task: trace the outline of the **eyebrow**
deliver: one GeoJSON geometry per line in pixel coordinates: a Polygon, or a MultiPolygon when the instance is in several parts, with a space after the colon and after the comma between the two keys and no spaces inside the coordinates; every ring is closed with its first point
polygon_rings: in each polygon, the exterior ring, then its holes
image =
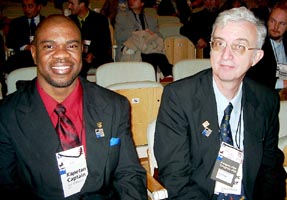
{"type": "MultiPolygon", "coordinates": [[[[243,38],[238,38],[233,41],[231,42],[237,41],[241,42],[245,42],[245,43],[249,44],[249,41],[247,39],[243,38]]],[[[221,37],[213,37],[213,39],[218,39],[226,41],[221,37]]]]}
{"type": "MultiPolygon", "coordinates": [[[[40,44],[51,43],[57,43],[53,40],[44,40],[40,41],[40,44]]],[[[79,43],[80,44],[81,43],[80,40],[70,40],[66,42],[66,44],[79,43]]]]}

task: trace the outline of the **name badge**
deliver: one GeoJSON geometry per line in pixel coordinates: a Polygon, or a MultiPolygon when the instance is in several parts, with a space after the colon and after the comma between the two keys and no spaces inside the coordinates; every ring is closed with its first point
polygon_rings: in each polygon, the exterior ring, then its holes
{"type": "Polygon", "coordinates": [[[223,142],[219,151],[218,156],[213,169],[212,173],[211,178],[216,181],[215,192],[215,194],[222,193],[237,194],[237,195],[241,194],[242,174],[243,152],[240,150],[228,144],[223,142]]]}
{"type": "Polygon", "coordinates": [[[68,150],[57,153],[56,154],[57,161],[59,170],[59,174],[61,179],[64,196],[65,198],[79,192],[82,188],[85,182],[88,175],[88,171],[87,167],[85,154],[83,146],[79,146],[68,150]]]}

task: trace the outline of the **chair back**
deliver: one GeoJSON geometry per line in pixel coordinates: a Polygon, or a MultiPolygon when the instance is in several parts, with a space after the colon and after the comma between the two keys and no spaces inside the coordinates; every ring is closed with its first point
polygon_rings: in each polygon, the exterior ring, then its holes
{"type": "Polygon", "coordinates": [[[16,91],[17,89],[16,85],[17,81],[20,81],[31,80],[37,76],[37,67],[26,67],[24,68],[20,68],[13,71],[8,74],[7,77],[6,81],[7,87],[7,95],[12,93],[16,91]]]}
{"type": "Polygon", "coordinates": [[[151,64],[144,62],[110,62],[112,63],[107,63],[102,65],[97,68],[96,73],[96,83],[101,86],[106,87],[113,84],[120,83],[128,82],[141,81],[156,81],[156,74],[155,70],[151,64]]]}
{"type": "Polygon", "coordinates": [[[112,90],[124,96],[129,100],[131,108],[131,126],[132,136],[136,147],[138,151],[139,157],[147,157],[147,130],[148,125],[151,121],[155,120],[157,116],[163,90],[163,86],[159,83],[154,81],[138,81],[134,82],[131,82],[114,84],[107,87],[107,88],[112,90]],[[139,150],[143,147],[143,150],[139,150]]]}
{"type": "Polygon", "coordinates": [[[210,59],[206,59],[206,58],[204,59],[189,59],[180,61],[176,63],[173,67],[173,77],[174,81],[190,76],[195,74],[205,69],[210,68],[210,59]]]}
{"type": "Polygon", "coordinates": [[[168,195],[167,191],[150,173],[149,169],[151,164],[148,154],[148,146],[150,145],[147,137],[148,127],[150,123],[156,120],[157,115],[160,103],[163,90],[163,86],[159,83],[154,81],[138,81],[134,82],[119,83],[108,86],[107,88],[113,90],[118,93],[124,96],[129,100],[131,108],[131,128],[132,136],[137,152],[139,158],[142,165],[147,171],[147,188],[149,199],[154,200],[160,200],[167,199],[168,195]]]}
{"type": "Polygon", "coordinates": [[[175,22],[171,23],[163,24],[159,25],[159,31],[161,35],[164,39],[170,36],[176,36],[180,35],[180,28],[184,25],[181,23],[173,23],[175,22]]]}
{"type": "Polygon", "coordinates": [[[182,60],[189,59],[195,59],[196,57],[196,53],[194,44],[190,41],[187,37],[179,35],[175,35],[177,36],[170,36],[165,38],[164,40],[165,52],[166,56],[168,59],[169,63],[174,64],[182,60]]]}
{"type": "Polygon", "coordinates": [[[287,148],[287,146],[287,114],[287,101],[280,101],[280,109],[278,117],[279,117],[279,139],[278,146],[282,151],[286,145],[287,148]]]}

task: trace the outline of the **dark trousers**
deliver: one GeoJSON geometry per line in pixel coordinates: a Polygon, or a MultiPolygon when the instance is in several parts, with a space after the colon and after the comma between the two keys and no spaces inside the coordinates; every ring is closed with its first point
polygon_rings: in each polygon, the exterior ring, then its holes
{"type": "Polygon", "coordinates": [[[141,55],[143,63],[144,62],[150,63],[154,68],[156,72],[158,66],[164,76],[167,76],[172,75],[172,64],[170,64],[167,58],[164,54],[156,53],[144,54],[142,53],[141,55]]]}

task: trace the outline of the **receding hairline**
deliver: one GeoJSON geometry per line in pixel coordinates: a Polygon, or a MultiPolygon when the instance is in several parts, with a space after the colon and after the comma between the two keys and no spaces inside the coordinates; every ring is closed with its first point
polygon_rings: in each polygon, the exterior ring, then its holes
{"type": "MultiPolygon", "coordinates": [[[[80,36],[81,34],[81,33],[79,29],[75,23],[69,18],[63,15],[59,14],[52,14],[54,15],[50,15],[47,17],[42,21],[40,23],[37,28],[36,33],[36,35],[37,37],[38,33],[42,31],[43,27],[46,27],[47,25],[51,25],[51,24],[56,26],[60,25],[64,23],[66,23],[73,27],[79,34],[80,36]]],[[[62,28],[64,28],[63,26],[62,28]]]]}

